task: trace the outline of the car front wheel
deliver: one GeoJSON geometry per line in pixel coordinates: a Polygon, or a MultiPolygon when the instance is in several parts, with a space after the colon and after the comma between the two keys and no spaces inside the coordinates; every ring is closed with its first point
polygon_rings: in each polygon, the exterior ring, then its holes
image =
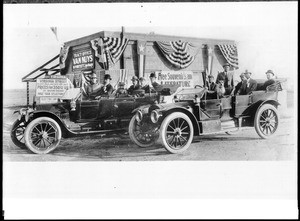
{"type": "Polygon", "coordinates": [[[194,129],[192,123],[190,119],[186,114],[178,112],[174,112],[168,116],[164,119],[161,125],[160,131],[160,135],[162,143],[167,150],[171,153],[180,153],[186,150],[190,145],[193,139],[194,131],[194,129]]]}
{"type": "Polygon", "coordinates": [[[261,138],[265,139],[269,138],[273,135],[274,135],[278,128],[279,124],[279,117],[277,109],[272,105],[268,104],[264,104],[264,105],[260,107],[256,113],[254,123],[255,129],[257,133],[261,138]]]}
{"type": "Polygon", "coordinates": [[[141,122],[139,122],[137,121],[135,116],[134,115],[131,119],[129,126],[129,135],[131,140],[140,147],[147,148],[145,147],[149,147],[155,144],[155,143],[159,137],[158,132],[156,132],[155,128],[151,128],[151,125],[141,122]]]}
{"type": "Polygon", "coordinates": [[[25,143],[28,148],[34,153],[39,154],[46,154],[52,151],[58,146],[61,139],[62,134],[61,129],[58,123],[54,120],[48,117],[39,117],[30,122],[26,128],[25,133],[25,143]]]}

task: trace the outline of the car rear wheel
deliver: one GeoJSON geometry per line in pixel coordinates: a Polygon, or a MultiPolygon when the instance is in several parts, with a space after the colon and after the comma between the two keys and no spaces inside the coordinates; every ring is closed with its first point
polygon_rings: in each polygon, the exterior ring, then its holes
{"type": "Polygon", "coordinates": [[[15,145],[22,149],[25,149],[26,147],[25,143],[24,134],[26,126],[24,121],[17,119],[14,123],[11,130],[10,135],[12,140],[15,145]]]}
{"type": "Polygon", "coordinates": [[[269,138],[273,135],[274,135],[278,128],[279,122],[279,117],[277,109],[272,105],[268,104],[264,104],[266,105],[261,106],[256,113],[254,123],[255,129],[257,133],[261,138],[265,139],[269,138]]]}
{"type": "Polygon", "coordinates": [[[46,154],[54,150],[58,146],[61,139],[62,134],[61,129],[58,123],[54,120],[48,117],[39,117],[30,122],[26,128],[25,133],[25,143],[28,148],[34,153],[39,154],[46,154]]]}
{"type": "Polygon", "coordinates": [[[139,122],[136,120],[136,116],[133,116],[131,119],[129,126],[129,134],[130,138],[133,142],[139,146],[144,148],[149,147],[155,144],[156,141],[158,140],[159,136],[158,132],[156,132],[155,128],[150,128],[150,125],[145,125],[145,123],[139,122]]]}
{"type": "Polygon", "coordinates": [[[190,145],[193,139],[194,131],[192,123],[190,119],[186,114],[178,112],[174,112],[168,116],[164,119],[161,125],[160,131],[160,135],[162,143],[167,150],[171,153],[180,153],[186,150],[190,145]]]}

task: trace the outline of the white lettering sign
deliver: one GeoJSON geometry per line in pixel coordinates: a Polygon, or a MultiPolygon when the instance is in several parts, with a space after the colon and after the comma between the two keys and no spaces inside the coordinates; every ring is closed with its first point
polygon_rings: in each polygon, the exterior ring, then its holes
{"type": "Polygon", "coordinates": [[[94,57],[91,49],[87,49],[89,50],[79,52],[75,52],[74,51],[72,60],[73,62],[73,70],[79,70],[89,68],[93,68],[94,66],[94,57]]]}
{"type": "Polygon", "coordinates": [[[181,87],[188,88],[194,87],[193,82],[193,72],[191,71],[160,71],[162,72],[157,72],[158,82],[162,85],[173,85],[180,84],[181,87]]]}
{"type": "Polygon", "coordinates": [[[62,97],[67,89],[69,88],[67,80],[67,78],[59,78],[55,79],[50,78],[48,79],[37,79],[36,86],[36,96],[39,97],[62,97]]]}

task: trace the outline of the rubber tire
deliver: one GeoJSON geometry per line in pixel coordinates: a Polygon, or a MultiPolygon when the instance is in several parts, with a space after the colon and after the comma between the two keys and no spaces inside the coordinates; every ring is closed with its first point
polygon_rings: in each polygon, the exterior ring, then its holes
{"type": "Polygon", "coordinates": [[[25,130],[25,143],[27,148],[34,153],[39,154],[47,154],[57,148],[61,139],[62,135],[61,129],[59,125],[56,121],[51,118],[47,117],[40,117],[35,119],[29,123],[25,130]],[[40,150],[36,148],[35,147],[30,141],[30,135],[31,131],[35,125],[41,121],[50,122],[52,123],[52,126],[55,126],[57,130],[57,139],[53,147],[50,148],[46,150],[40,150]]]}
{"type": "MultiPolygon", "coordinates": [[[[26,149],[25,141],[24,143],[23,143],[18,140],[15,135],[13,131],[13,129],[19,125],[19,124],[23,122],[21,121],[18,119],[17,119],[12,126],[11,132],[10,133],[11,139],[14,144],[21,149],[26,149]]],[[[25,135],[25,132],[24,133],[25,135]]]]}
{"type": "Polygon", "coordinates": [[[194,130],[192,122],[189,117],[185,114],[180,112],[175,112],[173,113],[172,113],[164,119],[161,125],[160,130],[160,140],[165,149],[171,153],[175,154],[185,152],[183,151],[187,150],[192,142],[194,134],[194,130]],[[187,121],[188,124],[190,128],[190,136],[187,142],[184,147],[178,150],[173,148],[169,146],[166,140],[165,133],[166,129],[169,124],[174,118],[177,118],[180,117],[187,121]]]}
{"type": "Polygon", "coordinates": [[[275,134],[278,129],[280,121],[279,115],[277,109],[273,105],[269,104],[264,104],[264,105],[260,107],[257,111],[255,115],[254,124],[255,129],[257,133],[261,138],[266,139],[270,138],[271,137],[275,134]],[[276,115],[278,120],[277,125],[277,127],[274,133],[268,136],[261,132],[259,124],[259,119],[262,113],[263,112],[268,109],[269,109],[273,110],[276,115]]]}
{"type": "Polygon", "coordinates": [[[145,148],[152,146],[155,144],[159,137],[159,136],[154,140],[146,144],[139,142],[137,138],[135,136],[133,132],[135,125],[135,120],[136,122],[135,114],[131,119],[129,125],[129,132],[128,130],[129,136],[130,138],[132,142],[133,142],[140,147],[145,148]]]}

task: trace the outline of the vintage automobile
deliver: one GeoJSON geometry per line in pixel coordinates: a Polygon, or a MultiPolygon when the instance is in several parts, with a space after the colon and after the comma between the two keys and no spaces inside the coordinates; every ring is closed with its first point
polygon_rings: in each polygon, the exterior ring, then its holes
{"type": "Polygon", "coordinates": [[[258,135],[262,138],[266,139],[274,135],[278,128],[279,124],[279,116],[277,108],[280,105],[277,99],[278,91],[282,90],[280,82],[276,82],[274,85],[270,85],[266,90],[259,90],[247,95],[228,96],[218,99],[210,99],[206,89],[198,85],[194,88],[180,89],[175,93],[170,96],[161,96],[158,104],[149,105],[140,107],[134,110],[136,114],[132,117],[129,127],[129,134],[132,141],[140,147],[147,147],[153,145],[158,139],[169,153],[180,153],[187,150],[195,136],[224,132],[230,134],[238,132],[242,127],[254,127],[258,135]]]}
{"type": "Polygon", "coordinates": [[[144,91],[136,91],[135,96],[125,94],[119,95],[113,94],[109,96],[103,96],[97,100],[83,100],[82,92],[81,88],[75,88],[67,90],[63,97],[57,103],[41,104],[33,103],[32,107],[28,108],[22,108],[14,113],[19,113],[19,117],[13,124],[11,132],[11,138],[14,144],[21,148],[27,148],[34,153],[41,154],[46,154],[54,150],[59,144],[62,137],[65,138],[82,135],[101,134],[105,134],[121,132],[127,132],[129,122],[133,115],[132,111],[140,106],[157,103],[159,96],[170,92],[167,87],[161,87],[160,91],[153,93],[144,93],[144,91]]]}

